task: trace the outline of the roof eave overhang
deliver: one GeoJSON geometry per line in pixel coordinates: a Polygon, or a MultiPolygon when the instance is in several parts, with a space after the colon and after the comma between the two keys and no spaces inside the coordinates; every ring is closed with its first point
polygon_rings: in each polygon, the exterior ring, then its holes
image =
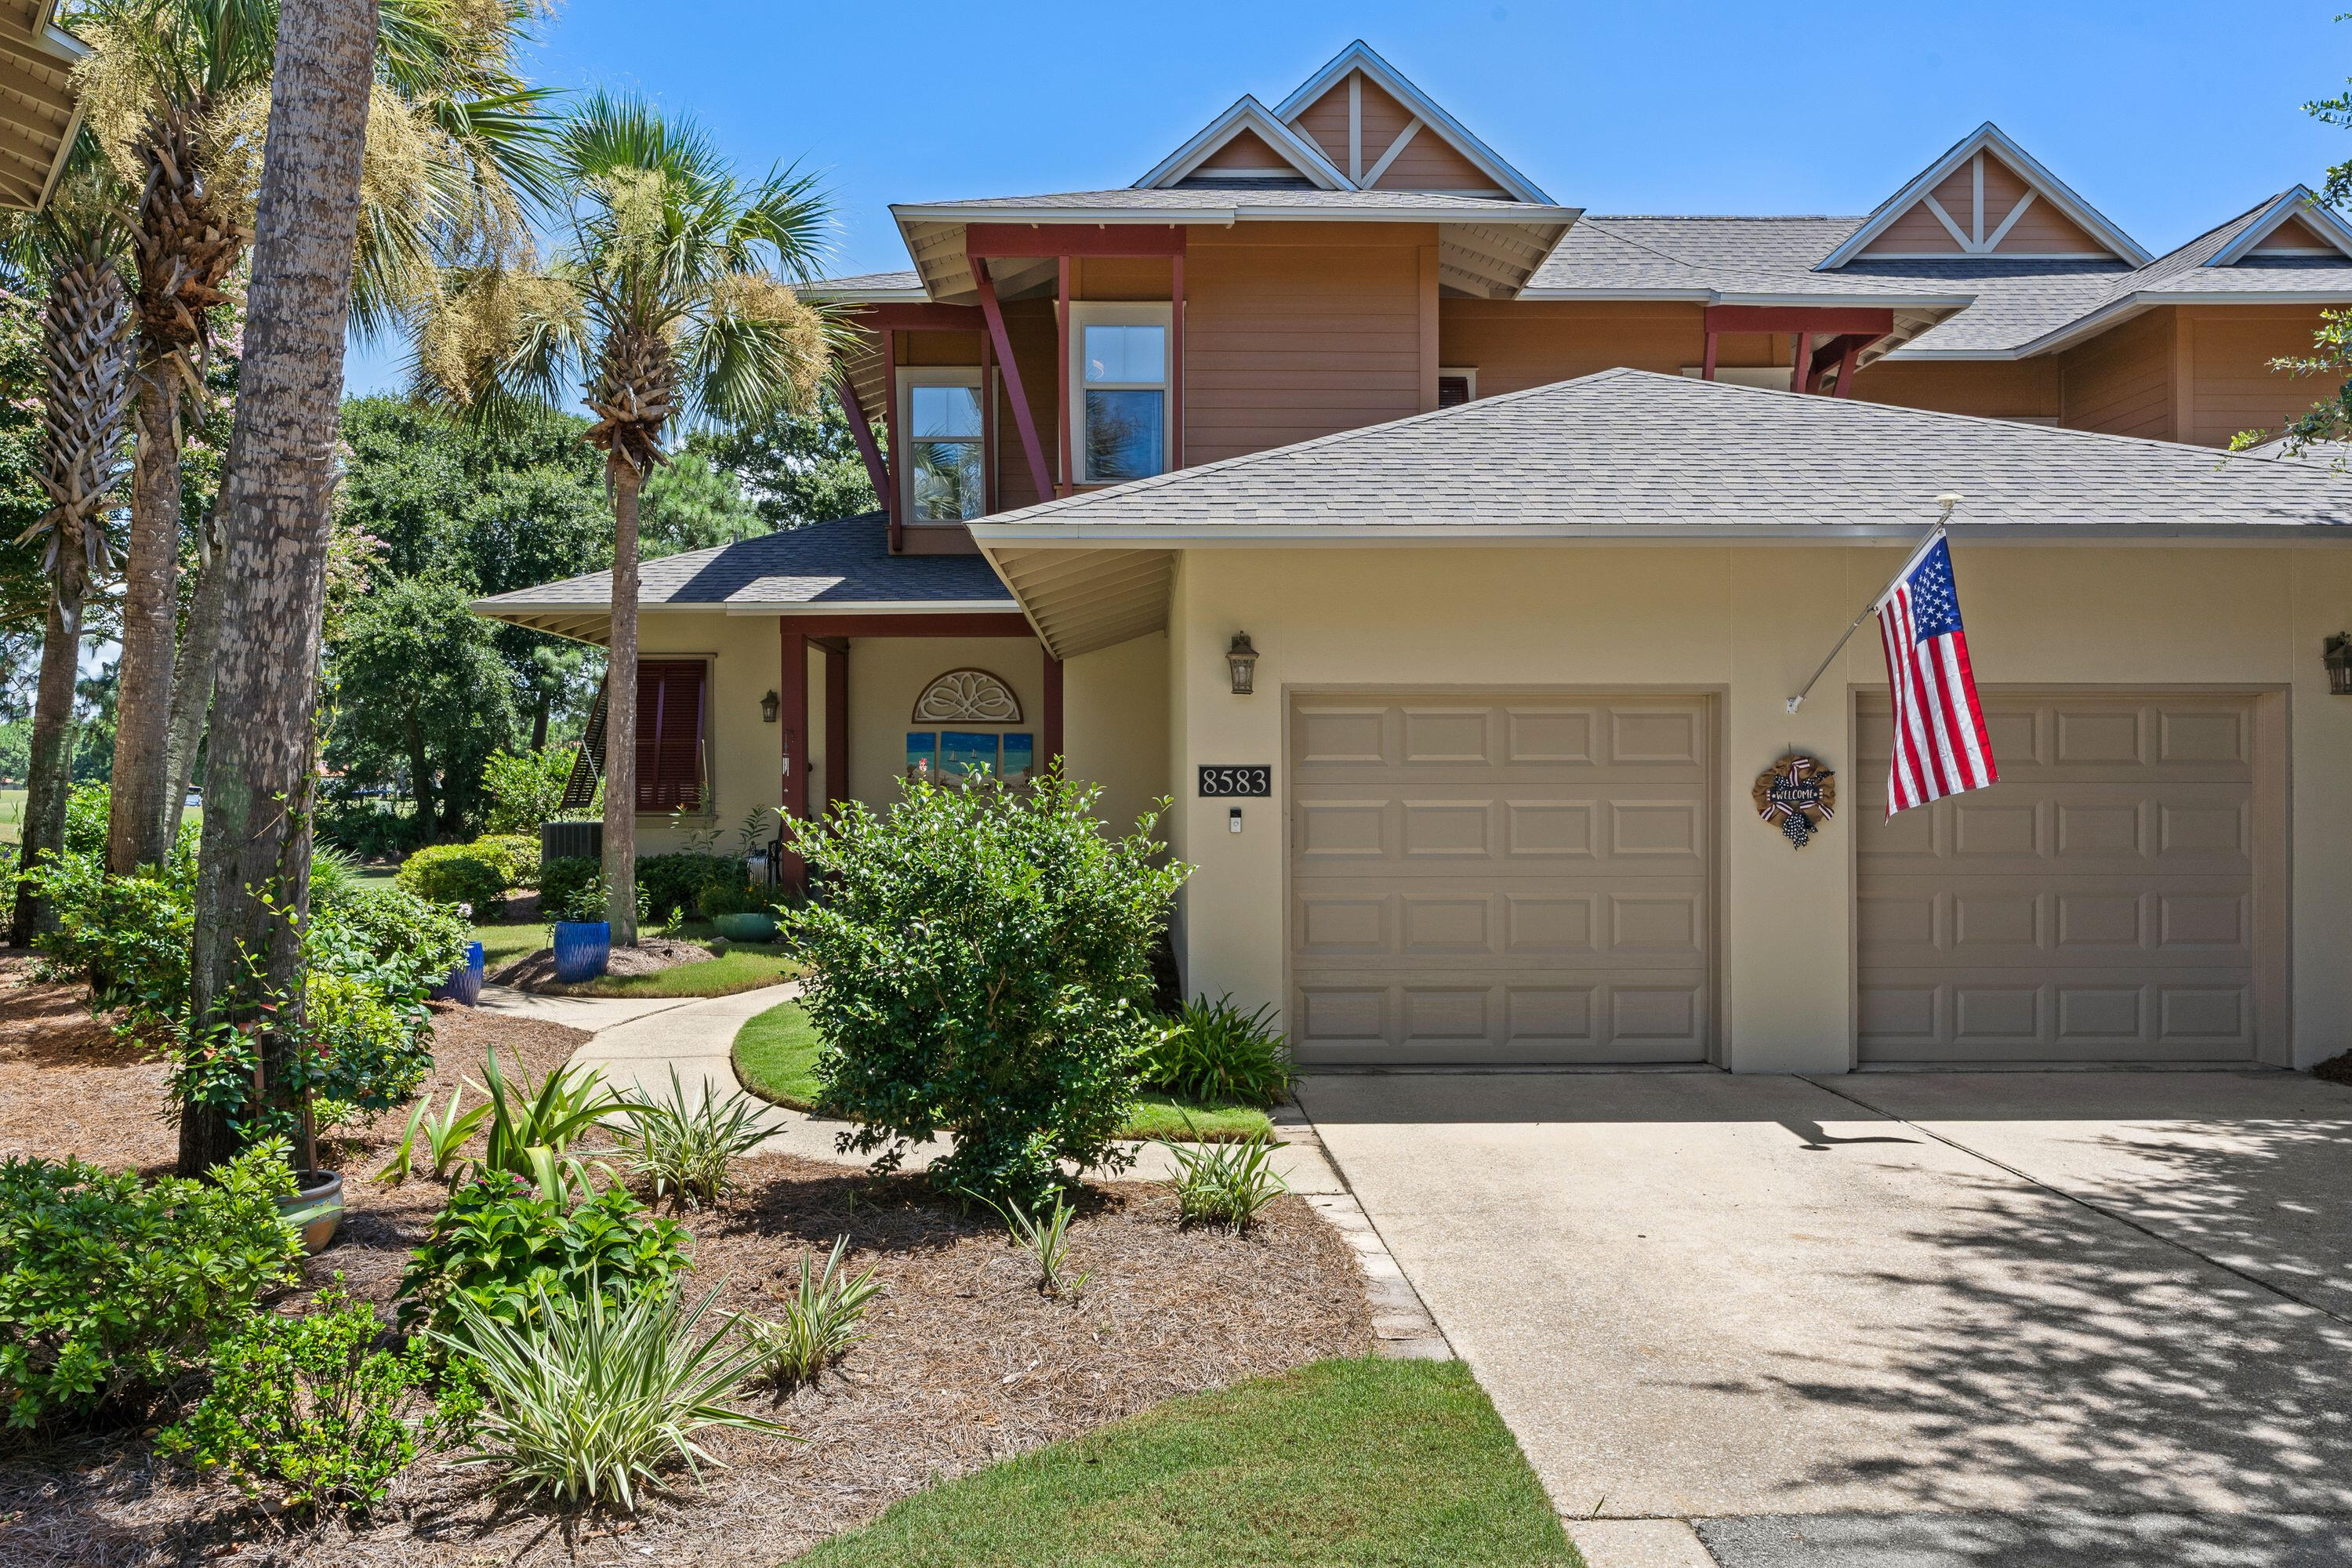
{"type": "Polygon", "coordinates": [[[2147,290],[2128,295],[2022,343],[2003,348],[1969,349],[1903,348],[1887,356],[1913,362],[2016,361],[2058,352],[2155,308],[2182,305],[2352,305],[2352,280],[2344,289],[2329,290],[2147,290]]]}
{"type": "MultiPolygon", "coordinates": [[[[1147,524],[1056,525],[1051,528],[1005,525],[981,547],[990,558],[1012,550],[1062,550],[1297,547],[1305,544],[1435,546],[1490,546],[1551,542],[1702,544],[1727,540],[1797,546],[1880,540],[1917,542],[1921,530],[1916,522],[1871,524],[1796,521],[1764,524],[1312,524],[1152,525],[1147,524]]],[[[2091,542],[2217,542],[2282,544],[2352,543],[2352,487],[2341,521],[2206,524],[1975,522],[1948,524],[1948,532],[1979,543],[2052,544],[2091,542]]]]}

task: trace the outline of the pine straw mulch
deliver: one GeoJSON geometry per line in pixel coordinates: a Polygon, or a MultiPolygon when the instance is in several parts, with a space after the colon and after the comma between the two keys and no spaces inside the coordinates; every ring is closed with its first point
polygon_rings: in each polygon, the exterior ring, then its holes
{"type": "MultiPolygon", "coordinates": [[[[606,975],[617,978],[643,975],[686,964],[711,961],[717,954],[700,942],[647,934],[634,947],[614,946],[608,956],[606,975]]],[[[531,951],[488,977],[491,983],[513,986],[525,991],[555,991],[562,989],[556,974],[552,947],[531,951]]]]}
{"type": "MultiPolygon", "coordinates": [[[[453,1469],[429,1456],[404,1473],[371,1527],[289,1528],[183,1467],[161,1460],[136,1432],[73,1436],[0,1460],[0,1561],[14,1568],[143,1568],[228,1561],[282,1568],[493,1568],[505,1564],[674,1563],[702,1568],[767,1568],[929,1483],[1116,1419],[1172,1396],[1369,1348],[1371,1324],[1350,1251],[1297,1197],[1283,1197],[1247,1237],[1176,1227],[1172,1200],[1159,1187],[1127,1182],[1091,1184],[1072,1234],[1073,1267],[1091,1272],[1075,1300],[1048,1299],[993,1215],[938,1199],[916,1175],[874,1181],[857,1170],[782,1155],[740,1163],[738,1189],[712,1211],[687,1214],[701,1288],[724,1280],[723,1309],[765,1311],[797,1274],[800,1257],[849,1235],[852,1268],[877,1264],[885,1288],[866,1318],[871,1336],[820,1383],[781,1398],[755,1395],[802,1440],[721,1433],[706,1445],[732,1468],[707,1472],[708,1495],[681,1472],[633,1519],[525,1503],[494,1490],[489,1471],[453,1469]]],[[[342,1235],[309,1269],[314,1287],[340,1272],[352,1293],[387,1309],[409,1249],[421,1241],[444,1193],[438,1184],[415,1179],[396,1189],[351,1178],[342,1235]]],[[[521,1022],[453,1008],[436,1019],[441,1082],[475,1068],[484,1042],[520,1047],[533,1077],[570,1051],[521,1022]]],[[[399,1129],[388,1116],[344,1169],[352,1175],[380,1167],[399,1129]]]]}

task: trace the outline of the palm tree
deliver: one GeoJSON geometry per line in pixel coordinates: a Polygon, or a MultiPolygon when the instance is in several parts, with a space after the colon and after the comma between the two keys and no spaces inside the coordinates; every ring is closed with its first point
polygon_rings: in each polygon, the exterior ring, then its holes
{"type": "Polygon", "coordinates": [[[416,369],[420,387],[493,422],[552,406],[577,386],[596,419],[583,437],[604,452],[615,522],[606,696],[604,859],[614,941],[635,944],[635,860],[639,491],[673,423],[747,424],[814,404],[839,331],[833,319],[798,300],[787,281],[814,273],[830,210],[811,178],[782,170],[754,184],[738,179],[698,127],[660,115],[638,100],[596,94],[569,118],[553,157],[566,193],[562,248],[543,268],[453,269],[419,321],[416,369]]]}
{"type": "MultiPolygon", "coordinates": [[[[280,18],[278,0],[89,0],[74,25],[92,48],[75,72],[89,123],[135,197],[132,227],[139,348],[134,386],[136,435],[108,861],[119,872],[161,856],[208,706],[219,585],[201,581],[191,631],[198,645],[175,672],[183,412],[202,401],[213,325],[251,239],[280,18]]],[[[376,27],[371,94],[362,117],[367,151],[352,317],[362,334],[389,325],[431,277],[436,261],[499,252],[520,231],[520,201],[540,187],[535,132],[544,91],[523,87],[510,60],[534,11],[530,0],[387,0],[376,27]]],[[[217,560],[216,541],[204,540],[199,556],[217,560]]]]}
{"type": "MultiPolygon", "coordinates": [[[[45,376],[40,479],[53,504],[25,533],[22,542],[46,538],[44,563],[51,586],[34,716],[19,868],[26,874],[62,850],[71,752],[70,740],[84,605],[91,581],[111,560],[104,519],[121,473],[131,349],[131,308],[121,268],[130,238],[120,216],[121,198],[86,137],[46,209],[12,219],[1,240],[12,269],[41,280],[45,376]]],[[[14,913],[16,941],[27,942],[46,912],[28,880],[19,879],[14,913]]]]}
{"type": "MultiPolygon", "coordinates": [[[[268,156],[257,205],[245,361],[223,486],[225,618],[240,630],[221,658],[199,871],[189,1014],[196,1039],[219,1030],[247,1030],[258,1051],[257,1100],[284,1101],[299,1026],[303,987],[299,930],[307,904],[315,713],[343,351],[351,303],[377,21],[374,0],[286,0],[278,18],[268,156]]],[[[194,1175],[236,1152],[226,1108],[191,1103],[183,1113],[179,1168],[194,1175]]]]}

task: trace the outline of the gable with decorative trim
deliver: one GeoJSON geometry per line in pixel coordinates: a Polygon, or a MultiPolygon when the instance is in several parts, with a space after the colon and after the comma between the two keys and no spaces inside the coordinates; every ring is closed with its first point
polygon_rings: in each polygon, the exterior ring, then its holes
{"type": "Polygon", "coordinates": [[[1856,260],[1919,259],[2000,257],[2042,260],[2123,260],[2142,267],[2153,258],[2126,234],[2077,195],[1989,121],[1896,192],[1817,265],[1816,270],[1832,270],[1856,260]]]}

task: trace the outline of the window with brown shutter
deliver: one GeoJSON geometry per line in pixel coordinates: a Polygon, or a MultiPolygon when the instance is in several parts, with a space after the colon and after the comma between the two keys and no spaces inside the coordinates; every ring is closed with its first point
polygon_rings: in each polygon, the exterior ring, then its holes
{"type": "Polygon", "coordinates": [[[641,813],[666,813],[677,810],[699,811],[705,807],[705,687],[708,665],[702,660],[641,660],[638,667],[637,810],[641,813]]]}

